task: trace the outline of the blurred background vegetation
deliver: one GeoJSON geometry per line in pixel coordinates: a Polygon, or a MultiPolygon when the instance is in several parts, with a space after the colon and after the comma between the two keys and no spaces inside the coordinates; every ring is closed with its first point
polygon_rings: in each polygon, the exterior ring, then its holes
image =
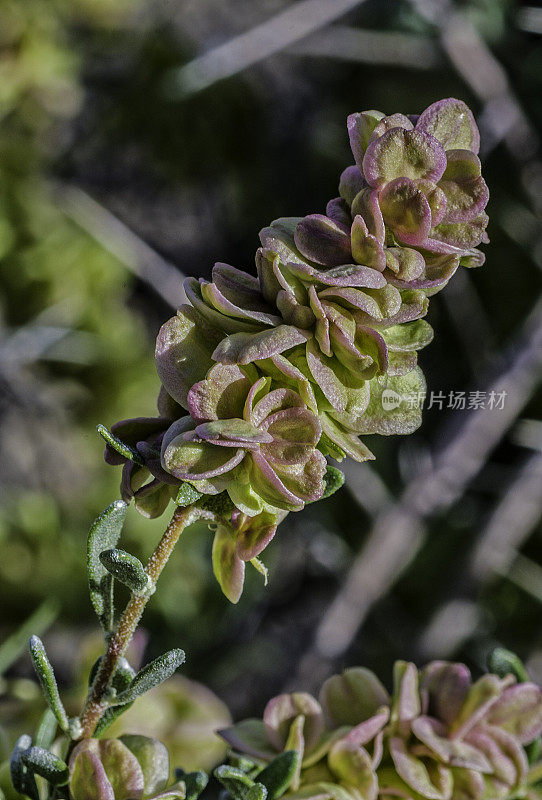
{"type": "MultiPolygon", "coordinates": [[[[347,465],[347,487],[325,503],[288,517],[265,556],[271,578],[265,590],[258,574],[251,575],[239,607],[229,606],[211,575],[209,533],[201,526],[186,532],[145,615],[146,660],[167,647],[182,646],[189,656],[182,675],[207,685],[239,717],[261,712],[266,699],[285,688],[314,689],[329,671],[360,662],[389,678],[393,659],[462,658],[476,671],[497,642],[520,652],[537,680],[542,682],[542,421],[541,207],[542,7],[497,0],[105,0],[3,0],[0,10],[0,592],[3,682],[0,709],[5,749],[41,708],[26,655],[12,661],[19,642],[9,638],[35,610],[57,672],[77,702],[83,665],[96,650],[95,623],[85,587],[84,548],[89,524],[118,494],[119,471],[105,466],[95,425],[154,412],[158,383],[151,354],[158,327],[182,300],[182,275],[208,276],[217,259],[251,270],[260,228],[276,217],[320,212],[336,191],[340,171],[351,161],[345,127],[347,113],[370,108],[416,113],[441,96],[462,97],[473,107],[482,130],[485,177],[491,189],[488,261],[481,270],[460,274],[432,302],[429,318],[437,339],[420,357],[431,392],[507,391],[504,410],[429,408],[420,431],[410,437],[367,441],[378,457],[371,465],[347,465]]],[[[180,679],[130,724],[170,739],[185,767],[198,766],[182,743],[208,740],[206,767],[221,756],[208,739],[210,729],[225,722],[228,713],[218,698],[180,679]]],[[[126,546],[143,559],[150,551],[166,520],[148,521],[129,511],[126,546]]]]}

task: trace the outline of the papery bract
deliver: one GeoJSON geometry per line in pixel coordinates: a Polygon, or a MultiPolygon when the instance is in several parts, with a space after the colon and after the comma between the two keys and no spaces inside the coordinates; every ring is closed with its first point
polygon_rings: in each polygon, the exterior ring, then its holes
{"type": "MultiPolygon", "coordinates": [[[[157,740],[142,736],[129,735],[114,739],[86,739],[77,744],[70,757],[70,797],[74,800],[152,800],[161,796],[161,792],[166,788],[169,776],[169,758],[167,750],[163,744],[157,740]]],[[[174,786],[169,790],[171,798],[185,799],[182,787],[178,786],[176,792],[174,786]]]]}
{"type": "Polygon", "coordinates": [[[306,502],[318,499],[324,491],[325,459],[316,448],[321,434],[321,426],[315,414],[307,408],[301,397],[290,389],[271,389],[271,379],[262,377],[254,382],[240,366],[216,364],[206,378],[193,386],[188,395],[189,416],[173,424],[162,439],[162,467],[177,479],[190,482],[201,492],[213,494],[226,490],[236,507],[250,517],[266,509],[298,510],[306,502]]]}

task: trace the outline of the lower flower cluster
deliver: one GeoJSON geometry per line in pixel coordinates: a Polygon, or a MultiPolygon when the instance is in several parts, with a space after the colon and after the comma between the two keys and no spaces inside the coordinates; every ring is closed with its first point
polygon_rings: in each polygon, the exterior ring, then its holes
{"type": "Polygon", "coordinates": [[[416,800],[508,800],[523,797],[533,800],[542,798],[542,765],[540,758],[539,736],[542,732],[542,691],[531,682],[517,682],[515,676],[486,674],[474,682],[465,664],[434,661],[419,671],[414,664],[400,661],[395,663],[393,689],[391,696],[373,673],[363,668],[352,668],[325,681],[318,699],[306,693],[281,694],[268,703],[262,720],[248,719],[220,732],[233,749],[236,763],[242,753],[253,767],[275,761],[279,754],[293,750],[298,754],[297,767],[289,774],[284,796],[290,800],[390,800],[395,797],[416,800]]]}
{"type": "MultiPolygon", "coordinates": [[[[417,363],[417,352],[431,341],[434,332],[425,320],[430,296],[441,289],[459,267],[479,266],[484,259],[477,246],[486,239],[488,193],[478,158],[479,134],[471,112],[462,101],[451,98],[434,103],[417,117],[371,111],[350,115],[347,125],[354,163],[341,174],[338,196],[327,204],[326,213],[277,219],[261,231],[255,276],[220,262],[214,266],[211,281],[188,279],[185,284],[188,301],[160,330],[156,346],[156,364],[162,387],[158,403],[159,417],[126,420],[112,427],[105,459],[123,465],[122,492],[145,516],[158,516],[186,484],[197,496],[226,493],[238,517],[225,520],[230,541],[214,562],[220,584],[238,587],[244,556],[256,557],[286,512],[299,510],[326,494],[326,455],[340,461],[348,455],[360,462],[374,457],[360,435],[408,434],[420,426],[420,409],[403,400],[390,409],[382,400],[383,391],[393,391],[400,398],[421,395],[426,385],[417,363]],[[238,548],[239,514],[252,546],[238,548]]],[[[236,599],[237,589],[230,589],[229,598],[236,599]]]]}

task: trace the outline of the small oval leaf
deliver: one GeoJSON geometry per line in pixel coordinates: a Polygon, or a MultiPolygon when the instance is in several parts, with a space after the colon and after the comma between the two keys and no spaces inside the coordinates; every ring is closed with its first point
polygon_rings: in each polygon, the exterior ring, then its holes
{"type": "Polygon", "coordinates": [[[113,577],[125,585],[133,592],[138,594],[145,591],[149,584],[149,579],[141,562],[136,557],[125,551],[117,548],[112,548],[102,552],[99,557],[102,564],[113,577]]]}
{"type": "Polygon", "coordinates": [[[29,735],[23,734],[16,742],[10,758],[10,775],[12,784],[16,791],[28,796],[33,800],[39,800],[39,795],[35,779],[33,774],[24,763],[22,756],[32,745],[32,740],[29,735]]]}
{"type": "Polygon", "coordinates": [[[265,800],[267,794],[267,790],[262,784],[257,783],[240,769],[227,765],[222,765],[213,772],[215,776],[228,792],[233,800],[265,800]]]}
{"type": "Polygon", "coordinates": [[[343,472],[334,466],[328,465],[324,476],[325,488],[323,495],[320,499],[325,499],[331,496],[343,486],[345,481],[345,476],[343,472]]]}
{"type": "Polygon", "coordinates": [[[44,778],[50,783],[56,786],[61,786],[67,784],[69,777],[69,772],[67,764],[60,758],[42,747],[33,746],[23,752],[21,758],[25,765],[33,772],[44,778]]]}

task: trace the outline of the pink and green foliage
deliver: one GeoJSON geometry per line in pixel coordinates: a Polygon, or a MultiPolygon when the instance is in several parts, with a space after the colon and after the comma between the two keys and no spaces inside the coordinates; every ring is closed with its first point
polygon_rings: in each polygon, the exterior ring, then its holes
{"type": "Polygon", "coordinates": [[[164,745],[157,740],[138,735],[126,735],[116,739],[85,739],[73,749],[69,764],[69,787],[71,800],[186,800],[186,785],[182,780],[168,787],[170,768],[168,751],[164,745]]]}
{"type": "Polygon", "coordinates": [[[249,551],[239,545],[239,525],[228,511],[215,536],[214,565],[217,578],[230,598],[238,597],[246,560],[252,560],[273,534],[284,512],[297,511],[325,495],[326,455],[340,461],[347,455],[360,462],[374,457],[360,437],[364,434],[409,434],[420,425],[425,382],[417,363],[417,352],[431,341],[434,332],[425,320],[430,296],[446,284],[460,265],[475,266],[484,262],[477,245],[486,240],[488,190],[480,172],[478,131],[471,112],[461,100],[449,99],[436,102],[416,117],[370,111],[350,115],[347,126],[355,164],[346,168],[339,181],[340,196],[329,201],[325,214],[277,219],[261,231],[254,276],[221,262],[214,266],[211,281],[188,278],[184,284],[189,301],[161,328],[156,345],[156,365],[162,385],[158,405],[160,418],[123,421],[114,426],[105,456],[109,463],[123,463],[122,496],[146,516],[159,516],[181,488],[191,496],[226,494],[239,514],[255,522],[241,527],[267,531],[249,551]],[[382,398],[390,390],[399,401],[388,407],[382,398]]]}
{"type": "Polygon", "coordinates": [[[542,734],[542,691],[530,682],[517,682],[512,673],[501,677],[489,673],[473,682],[465,664],[434,661],[419,671],[413,663],[397,662],[394,669],[394,684],[391,696],[373,673],[363,668],[352,668],[325,681],[317,700],[307,693],[283,694],[268,702],[262,720],[248,719],[220,732],[236,753],[244,753],[257,763],[267,763],[283,751],[294,750],[299,754],[299,768],[291,777],[285,796],[291,800],[305,798],[324,800],[371,800],[396,797],[415,800],[506,800],[518,797],[539,800],[540,764],[530,765],[525,748],[542,734]]]}
{"type": "Polygon", "coordinates": [[[162,463],[169,473],[184,481],[190,481],[195,488],[205,494],[227,491],[236,508],[253,517],[265,509],[301,510],[306,502],[320,499],[324,489],[325,459],[316,448],[321,435],[321,426],[317,416],[309,410],[299,394],[285,387],[272,389],[270,377],[260,377],[248,367],[243,371],[238,365],[215,364],[205,378],[189,389],[188,400],[190,415],[173,424],[164,435],[161,452],[162,463]]]}
{"type": "MultiPolygon", "coordinates": [[[[30,652],[48,707],[34,739],[25,734],[17,741],[9,767],[15,790],[33,800],[46,795],[74,800],[196,800],[208,782],[204,773],[176,770],[172,786],[168,751],[158,740],[136,735],[100,739],[109,726],[143,694],[171,677],[184,661],[184,652],[176,647],[135,671],[124,657],[145,606],[183,528],[200,518],[214,529],[213,568],[224,594],[234,603],[241,595],[247,561],[267,575],[259,557],[286,515],[327,496],[342,485],[343,474],[327,464],[326,456],[363,460],[374,457],[359,438],[360,434],[408,434],[420,424],[420,406],[407,400],[425,391],[416,353],[432,340],[432,328],[425,322],[430,296],[442,289],[460,265],[474,267],[484,263],[477,247],[486,237],[488,191],[480,172],[478,131],[471,112],[461,100],[437,101],[416,117],[370,111],[349,116],[348,129],[354,161],[340,176],[339,196],[328,203],[325,213],[277,220],[261,231],[254,276],[221,263],[214,266],[211,282],[190,279],[185,283],[188,302],[159,330],[155,359],[161,384],[157,416],[128,419],[100,431],[106,441],[106,462],[122,466],[122,499],[111,504],[93,523],[87,545],[87,569],[92,602],[104,630],[106,650],[91,672],[88,695],[79,717],[69,718],[60,697],[54,671],[39,637],[31,637],[30,652]],[[117,546],[130,500],[143,516],[158,517],[172,499],[178,508],[147,565],[117,546]],[[115,580],[130,590],[130,599],[118,623],[115,619],[115,580]],[[390,411],[382,399],[386,389],[400,399],[390,411]],[[57,747],[57,728],[68,741],[57,747]]],[[[267,704],[262,719],[247,719],[220,732],[232,749],[231,762],[214,771],[231,800],[455,800],[542,800],[542,694],[514,655],[500,649],[489,663],[494,672],[473,681],[465,664],[434,661],[419,671],[413,663],[396,662],[391,694],[371,671],[358,666],[326,680],[317,698],[303,692],[278,695],[267,704]]]]}

